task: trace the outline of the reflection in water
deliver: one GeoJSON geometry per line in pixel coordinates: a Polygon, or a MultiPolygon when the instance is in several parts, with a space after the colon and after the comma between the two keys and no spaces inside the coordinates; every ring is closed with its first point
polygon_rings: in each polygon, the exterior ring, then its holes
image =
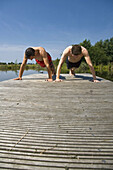
{"type": "MultiPolygon", "coordinates": [[[[17,78],[19,74],[19,70],[14,70],[16,71],[0,71],[0,81],[2,81],[16,78],[16,76],[17,78]]],[[[103,72],[96,71],[96,75],[105,79],[107,79],[113,81],[113,73],[111,72],[109,72],[105,71],[107,72],[103,71],[103,72]]],[[[31,70],[24,70],[23,77],[25,75],[34,74],[45,73],[43,74],[47,73],[47,71],[43,71],[39,70],[41,71],[31,70]]]]}
{"type": "MultiPolygon", "coordinates": [[[[16,71],[0,71],[0,81],[2,81],[16,78],[16,76],[17,78],[19,74],[19,70],[14,70],[16,71]]],[[[23,76],[26,75],[33,74],[46,73],[48,73],[46,71],[42,71],[30,70],[24,70],[23,76]]]]}

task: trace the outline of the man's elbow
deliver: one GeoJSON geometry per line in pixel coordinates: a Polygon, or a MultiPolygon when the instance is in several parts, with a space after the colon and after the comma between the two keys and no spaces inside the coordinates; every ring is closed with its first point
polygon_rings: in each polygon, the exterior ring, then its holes
{"type": "Polygon", "coordinates": [[[22,62],[21,67],[23,67],[27,64],[25,63],[23,63],[22,62]]]}
{"type": "Polygon", "coordinates": [[[46,64],[47,69],[51,68],[50,67],[50,65],[48,64],[46,64]]]}
{"type": "Polygon", "coordinates": [[[88,63],[89,68],[90,67],[93,67],[92,63],[88,63]]]}

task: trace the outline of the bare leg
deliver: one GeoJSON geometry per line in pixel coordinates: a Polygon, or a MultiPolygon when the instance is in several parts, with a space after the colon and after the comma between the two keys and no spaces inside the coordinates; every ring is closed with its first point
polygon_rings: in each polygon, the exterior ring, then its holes
{"type": "Polygon", "coordinates": [[[53,75],[56,75],[56,71],[54,66],[52,61],[50,66],[51,68],[51,70],[53,75]]]}
{"type": "Polygon", "coordinates": [[[75,68],[74,67],[70,69],[69,75],[71,76],[75,76],[75,68]]]}

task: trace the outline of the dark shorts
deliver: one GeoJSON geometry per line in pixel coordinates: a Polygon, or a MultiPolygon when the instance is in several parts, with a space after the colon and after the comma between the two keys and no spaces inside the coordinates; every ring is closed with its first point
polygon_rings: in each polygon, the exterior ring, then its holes
{"type": "Polygon", "coordinates": [[[77,68],[79,67],[82,61],[82,59],[79,61],[75,63],[70,62],[68,59],[68,57],[66,61],[67,67],[69,69],[70,69],[74,67],[77,68]]]}

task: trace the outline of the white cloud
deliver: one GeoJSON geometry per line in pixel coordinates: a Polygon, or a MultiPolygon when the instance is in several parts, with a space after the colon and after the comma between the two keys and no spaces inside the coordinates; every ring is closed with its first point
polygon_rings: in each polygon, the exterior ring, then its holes
{"type": "Polygon", "coordinates": [[[3,44],[1,45],[0,46],[0,51],[21,51],[25,49],[27,47],[24,45],[11,45],[7,44],[3,44]]]}
{"type": "MultiPolygon", "coordinates": [[[[21,45],[7,44],[0,44],[0,62],[7,62],[5,63],[11,62],[15,62],[17,59],[18,64],[20,62],[22,62],[24,54],[25,49],[29,47],[30,46],[25,45],[21,45]]],[[[60,58],[61,56],[61,54],[65,48],[69,45],[71,45],[66,43],[68,42],[58,41],[60,42],[56,42],[48,41],[50,42],[41,43],[41,46],[44,47],[47,52],[49,52],[52,57],[53,60],[57,59],[55,58],[60,58]]],[[[30,61],[30,60],[27,62],[31,63],[29,62],[35,63],[35,59],[34,61],[30,61]]],[[[31,45],[34,46],[36,45],[31,45]]]]}
{"type": "Polygon", "coordinates": [[[24,45],[14,45],[4,44],[0,44],[0,62],[7,62],[5,63],[11,62],[15,62],[17,59],[17,62],[22,62],[23,58],[24,50],[25,52],[26,46],[24,45]]]}

